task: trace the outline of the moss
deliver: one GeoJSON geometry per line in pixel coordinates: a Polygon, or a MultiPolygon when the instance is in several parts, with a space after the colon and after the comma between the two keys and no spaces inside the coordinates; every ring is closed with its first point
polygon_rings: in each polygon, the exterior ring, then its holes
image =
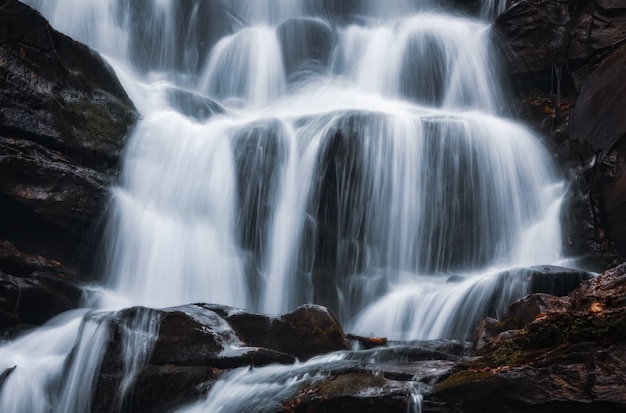
{"type": "Polygon", "coordinates": [[[484,380],[489,377],[491,373],[487,370],[479,370],[472,369],[468,370],[464,370],[457,372],[453,374],[443,381],[437,384],[435,391],[441,391],[453,388],[464,385],[470,383],[484,380]]]}
{"type": "Polygon", "coordinates": [[[374,387],[382,387],[385,382],[384,378],[367,373],[348,373],[350,374],[341,375],[325,382],[320,385],[320,391],[325,394],[354,394],[362,390],[374,387]]]}
{"type": "Polygon", "coordinates": [[[357,372],[355,373],[350,373],[329,377],[316,384],[316,393],[325,396],[355,395],[360,392],[383,387],[387,381],[383,377],[374,375],[368,372],[361,373],[357,372]]]}
{"type": "Polygon", "coordinates": [[[538,353],[537,350],[548,349],[563,345],[588,341],[593,341],[603,339],[626,339],[626,310],[595,315],[587,313],[565,313],[552,315],[528,325],[515,336],[509,340],[505,340],[470,365],[474,367],[486,367],[495,368],[505,366],[513,366],[531,362],[538,353]]]}
{"type": "Polygon", "coordinates": [[[138,118],[137,113],[114,98],[106,95],[96,95],[93,99],[83,96],[66,99],[63,114],[64,119],[73,130],[73,137],[65,150],[89,165],[102,165],[108,167],[115,167],[132,126],[138,118]]]}

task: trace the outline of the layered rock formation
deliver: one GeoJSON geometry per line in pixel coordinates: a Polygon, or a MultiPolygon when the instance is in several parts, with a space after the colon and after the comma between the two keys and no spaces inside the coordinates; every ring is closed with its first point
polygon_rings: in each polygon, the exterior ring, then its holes
{"type": "Polygon", "coordinates": [[[71,284],[87,279],[68,267],[88,269],[95,255],[89,249],[91,234],[96,230],[107,202],[108,190],[118,173],[120,157],[128,134],[138,116],[133,105],[109,66],[99,55],[85,46],[54,30],[41,15],[18,1],[4,0],[0,2],[0,211],[0,333],[14,330],[20,326],[41,324],[54,315],[78,306],[82,292],[71,284]]]}
{"type": "Polygon", "coordinates": [[[0,9],[0,203],[3,213],[0,219],[0,238],[8,239],[25,252],[45,255],[63,262],[78,261],[77,253],[86,233],[96,225],[106,203],[108,186],[115,180],[125,139],[137,117],[134,107],[108,64],[95,52],[53,29],[41,15],[17,1],[3,0],[0,9]]]}
{"type": "Polygon", "coordinates": [[[568,194],[563,219],[567,252],[573,256],[589,256],[588,264],[599,271],[620,262],[626,252],[626,229],[622,212],[626,206],[624,196],[625,123],[623,114],[626,107],[623,74],[626,69],[626,3],[619,1],[523,0],[510,2],[510,7],[493,23],[504,67],[509,76],[516,98],[516,110],[519,116],[542,134],[550,138],[545,142],[553,149],[555,156],[570,179],[570,190],[568,194]]]}

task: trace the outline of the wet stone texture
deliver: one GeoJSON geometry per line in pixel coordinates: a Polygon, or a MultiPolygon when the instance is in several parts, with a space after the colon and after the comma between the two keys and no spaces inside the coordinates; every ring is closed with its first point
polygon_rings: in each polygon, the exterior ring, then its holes
{"type": "Polygon", "coordinates": [[[623,167],[626,151],[624,120],[624,85],[626,29],[626,7],[622,1],[562,0],[557,1],[537,0],[508,1],[509,8],[494,21],[495,42],[500,53],[500,60],[509,78],[515,99],[511,110],[543,136],[569,181],[569,190],[565,199],[562,220],[566,254],[583,258],[581,263],[594,271],[602,271],[623,261],[626,251],[626,226],[623,213],[626,190],[623,167]]]}
{"type": "Polygon", "coordinates": [[[481,357],[469,362],[458,364],[425,396],[427,411],[472,411],[496,409],[501,411],[548,412],[554,409],[581,412],[605,411],[617,412],[626,410],[626,301],[624,297],[626,282],[626,263],[583,283],[567,297],[556,297],[543,294],[529,296],[513,304],[502,320],[484,320],[475,343],[480,343],[475,353],[481,357]]]}
{"type": "Polygon", "coordinates": [[[18,1],[4,0],[0,3],[0,204],[3,213],[0,217],[0,238],[8,239],[23,251],[49,256],[65,263],[80,262],[79,251],[89,231],[96,227],[107,200],[107,189],[117,174],[120,156],[127,136],[138,116],[131,102],[108,64],[96,53],[85,46],[54,30],[40,14],[18,1]]]}

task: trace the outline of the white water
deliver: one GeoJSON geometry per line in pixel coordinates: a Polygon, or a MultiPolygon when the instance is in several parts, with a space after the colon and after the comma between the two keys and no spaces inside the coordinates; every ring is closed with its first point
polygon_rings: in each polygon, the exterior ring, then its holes
{"type": "MultiPolygon", "coordinates": [[[[121,183],[112,190],[112,207],[106,242],[107,293],[99,306],[107,308],[135,305],[159,307],[206,301],[272,313],[286,312],[303,303],[316,302],[330,306],[350,331],[399,339],[467,337],[478,318],[490,309],[500,310],[527,291],[523,276],[502,281],[498,274],[508,268],[553,263],[561,259],[559,215],[563,186],[546,151],[530,131],[500,116],[502,99],[497,70],[490,51],[488,21],[448,14],[426,1],[364,1],[336,20],[322,1],[306,3],[283,0],[204,2],[146,1],[143,8],[136,3],[113,0],[30,0],[58,29],[100,51],[110,61],[142,116],[127,146],[121,183]],[[180,109],[181,96],[214,99],[226,112],[201,120],[180,109]],[[449,275],[463,274],[463,283],[445,283],[449,275]]],[[[0,405],[11,411],[88,411],[89,387],[99,368],[99,344],[114,313],[103,316],[61,318],[55,327],[39,330],[1,348],[6,367],[17,366],[0,393],[0,405]],[[62,366],[73,347],[86,350],[85,365],[74,355],[75,373],[62,366]],[[43,350],[35,344],[43,340],[54,342],[43,350]],[[88,399],[76,402],[71,395],[79,392],[88,399]],[[33,384],[18,392],[26,380],[33,384]],[[57,389],[62,375],[65,388],[57,389]]],[[[156,330],[149,318],[130,325],[127,337],[126,379],[118,404],[148,355],[156,330]]],[[[482,17],[495,16],[504,2],[483,2],[482,17]]],[[[237,393],[231,388],[213,392],[206,406],[237,393]]],[[[281,384],[262,378],[270,391],[281,384]]]]}

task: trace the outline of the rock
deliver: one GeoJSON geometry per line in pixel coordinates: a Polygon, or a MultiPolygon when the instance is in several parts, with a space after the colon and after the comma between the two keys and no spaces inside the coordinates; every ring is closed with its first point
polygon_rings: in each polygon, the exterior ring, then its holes
{"type": "Polygon", "coordinates": [[[349,411],[355,411],[367,413],[388,412],[406,413],[408,405],[409,391],[404,383],[388,380],[383,377],[372,372],[346,372],[341,374],[334,375],[308,386],[303,384],[299,393],[292,398],[286,400],[283,405],[283,410],[289,412],[302,412],[321,411],[329,413],[337,413],[349,411]]]}
{"type": "Polygon", "coordinates": [[[0,236],[15,242],[20,249],[34,254],[48,254],[55,259],[66,262],[76,261],[81,245],[87,241],[86,234],[95,228],[106,203],[108,186],[116,176],[125,139],[137,118],[135,109],[110,67],[96,52],[54,30],[40,14],[18,1],[7,0],[0,9],[0,206],[7,214],[0,217],[0,236]]]}
{"type": "Polygon", "coordinates": [[[22,325],[40,325],[56,315],[78,307],[82,297],[82,291],[69,281],[77,275],[69,272],[57,262],[20,253],[13,245],[6,241],[0,241],[0,335],[15,331],[22,325]]]}
{"type": "Polygon", "coordinates": [[[4,134],[10,133],[36,142],[53,150],[58,151],[86,166],[102,171],[116,167],[125,142],[125,138],[137,115],[131,102],[108,64],[95,52],[53,29],[40,14],[17,0],[5,1],[0,13],[0,88],[2,99],[0,127],[4,134]]]}
{"type": "Polygon", "coordinates": [[[571,22],[571,10],[576,2],[572,0],[521,0],[512,4],[509,8],[496,19],[494,25],[505,68],[517,87],[532,82],[532,86],[550,90],[550,85],[553,75],[553,67],[560,67],[563,63],[565,58],[569,40],[569,29],[571,22]]]}
{"type": "Polygon", "coordinates": [[[450,77],[446,52],[446,45],[439,36],[420,33],[411,36],[403,59],[402,70],[400,76],[400,93],[404,96],[413,100],[419,104],[440,106],[443,102],[450,77]]]}
{"type": "Polygon", "coordinates": [[[626,88],[621,80],[626,69],[626,46],[623,46],[602,62],[584,83],[571,118],[571,138],[589,145],[598,156],[598,160],[602,162],[598,168],[601,175],[595,182],[596,189],[601,195],[602,214],[608,227],[607,236],[612,240],[622,253],[626,254],[626,220],[623,211],[626,206],[626,176],[624,164],[626,157],[626,123],[622,108],[626,107],[626,88]]]}
{"type": "Polygon", "coordinates": [[[554,266],[535,266],[529,268],[531,282],[530,287],[530,293],[543,293],[558,296],[564,296],[576,289],[583,280],[587,280],[593,278],[592,274],[586,271],[554,266]]]}
{"type": "Polygon", "coordinates": [[[225,306],[203,304],[184,306],[161,310],[153,310],[136,307],[120,311],[109,317],[111,325],[109,338],[105,344],[105,350],[94,397],[94,411],[108,411],[111,399],[133,410],[152,406],[151,411],[170,411],[171,408],[195,401],[206,394],[215,380],[226,370],[248,366],[262,366],[273,363],[293,364],[297,357],[303,359],[337,350],[346,350],[348,346],[340,326],[327,310],[318,306],[303,306],[293,312],[277,317],[251,313],[225,306]],[[124,343],[129,342],[129,334],[142,334],[144,350],[149,348],[140,366],[130,391],[121,397],[119,390],[125,370],[124,343]]]}
{"type": "Polygon", "coordinates": [[[292,312],[273,318],[257,314],[248,313],[241,311],[231,312],[230,314],[224,313],[224,318],[234,329],[242,340],[251,346],[263,347],[295,356],[301,360],[305,360],[314,356],[340,350],[347,350],[349,346],[342,329],[336,319],[326,308],[316,305],[302,305],[292,312]]]}
{"type": "Polygon", "coordinates": [[[228,3],[217,0],[192,0],[170,3],[171,7],[164,8],[149,0],[122,0],[120,15],[126,15],[134,24],[130,25],[129,56],[135,66],[145,71],[174,69],[187,73],[198,73],[212,47],[219,39],[232,33],[238,18],[229,11],[228,3]]]}
{"type": "Polygon", "coordinates": [[[626,262],[610,270],[606,271],[601,275],[585,282],[571,295],[572,299],[571,306],[574,311],[583,311],[588,310],[593,306],[599,306],[604,309],[619,308],[626,307],[626,262]]]}
{"type": "Polygon", "coordinates": [[[280,24],[277,29],[277,35],[281,45],[283,60],[285,67],[285,72],[288,77],[293,79],[311,72],[319,72],[327,67],[329,59],[335,43],[335,37],[330,27],[325,23],[319,20],[300,18],[295,18],[286,21],[280,24]]]}
{"type": "Polygon", "coordinates": [[[621,81],[626,70],[626,46],[624,46],[602,62],[585,82],[576,103],[571,119],[571,138],[584,142],[589,142],[595,151],[603,155],[613,148],[620,138],[626,134],[626,119],[623,115],[623,109],[626,105],[626,85],[621,81]]]}
{"type": "Polygon", "coordinates": [[[215,114],[221,114],[225,112],[225,109],[218,103],[202,95],[192,91],[172,88],[168,94],[169,103],[174,108],[186,115],[199,121],[205,121],[215,114]]]}
{"type": "Polygon", "coordinates": [[[137,379],[132,398],[128,402],[126,411],[165,412],[170,412],[192,401],[198,400],[207,395],[211,387],[224,371],[212,367],[198,366],[178,366],[169,364],[167,365],[148,365],[141,373],[137,379]]]}
{"type": "Polygon", "coordinates": [[[441,380],[425,398],[435,412],[443,406],[454,411],[494,410],[510,405],[516,411],[550,412],[557,408],[571,411],[590,412],[598,410],[616,412],[626,409],[626,281],[626,263],[589,280],[585,281],[565,299],[543,295],[532,295],[512,305],[504,319],[495,323],[487,321],[485,329],[504,330],[508,332],[491,341],[491,347],[482,348],[483,356],[466,364],[460,364],[441,380]],[[518,331],[505,330],[513,327],[523,327],[518,331]]]}

